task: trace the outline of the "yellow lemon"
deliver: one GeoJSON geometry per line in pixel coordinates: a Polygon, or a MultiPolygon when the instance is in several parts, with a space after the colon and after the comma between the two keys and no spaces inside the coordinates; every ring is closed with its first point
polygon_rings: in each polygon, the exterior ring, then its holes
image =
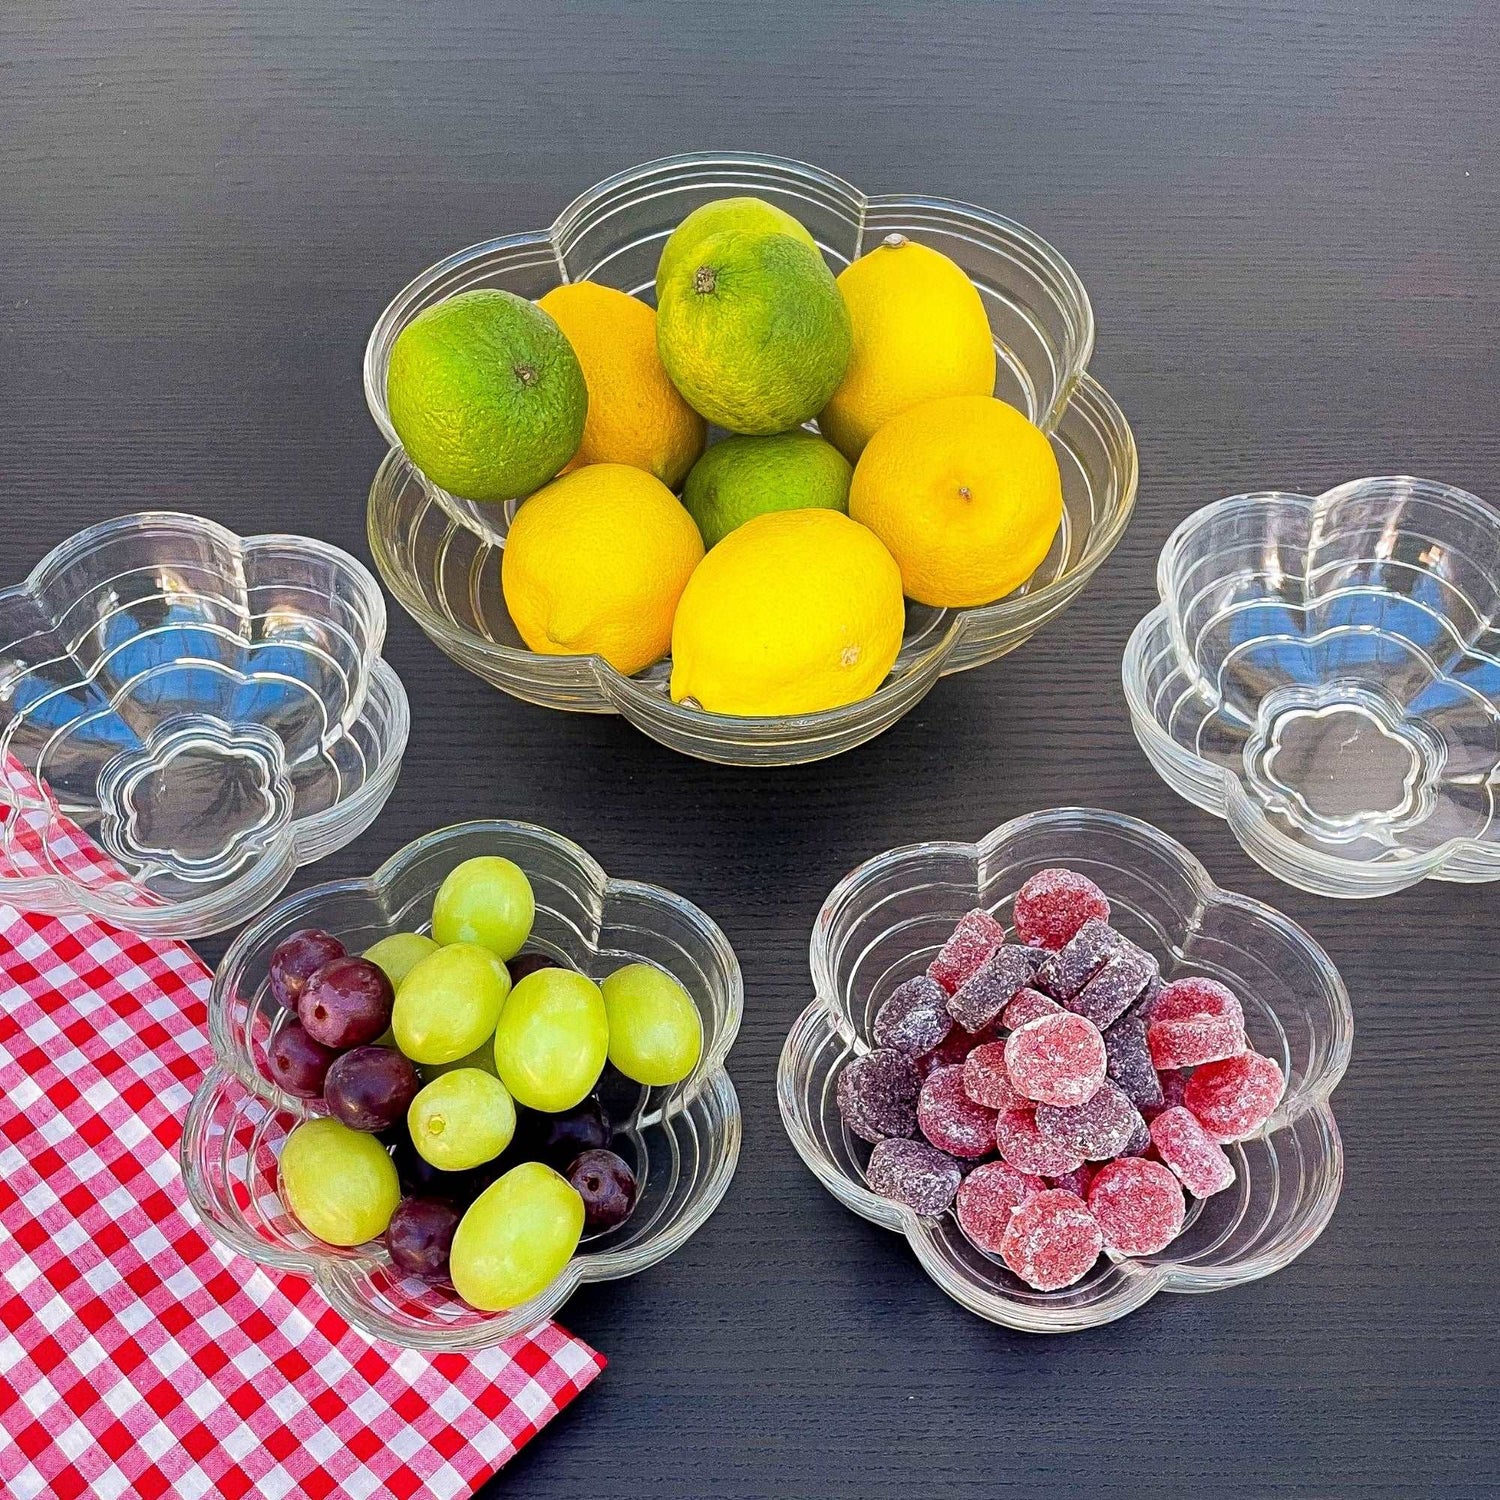
{"type": "Polygon", "coordinates": [[[876,430],[892,417],[918,403],[945,395],[993,395],[997,359],[988,320],[978,291],[957,264],[939,252],[896,233],[850,265],[836,278],[852,321],[853,349],[842,380],[819,416],[820,431],[854,462],[876,430]]]}
{"type": "Polygon", "coordinates": [[[627,676],[662,658],[670,645],[674,612],[688,579],[703,556],[702,540],[692,518],[662,482],[638,468],[621,464],[595,464],[561,476],[523,502],[511,527],[503,555],[501,579],[505,602],[520,635],[531,650],[552,655],[597,654],[627,676]]]}
{"type": "Polygon", "coordinates": [[[829,709],[865,698],[881,686],[899,652],[905,625],[899,569],[873,533],[831,509],[763,513],[735,529],[711,550],[691,578],[679,604],[672,636],[671,697],[677,702],[690,698],[708,711],[743,716],[787,715],[829,709]]]}
{"type": "Polygon", "coordinates": [[[651,473],[672,489],[677,489],[705,447],[706,424],[674,388],[657,351],[656,314],[647,304],[619,290],[589,282],[561,285],[542,297],[537,304],[555,320],[578,358],[588,390],[588,409],[580,446],[568,469],[596,463],[625,463],[651,473]]]}
{"type": "Polygon", "coordinates": [[[963,607],[993,602],[1026,580],[1047,555],[1062,518],[1062,493],[1058,464],[1046,436],[1019,411],[991,396],[956,396],[922,403],[884,423],[864,449],[851,482],[849,514],[876,534],[898,562],[906,596],[930,606],[963,607]]]}

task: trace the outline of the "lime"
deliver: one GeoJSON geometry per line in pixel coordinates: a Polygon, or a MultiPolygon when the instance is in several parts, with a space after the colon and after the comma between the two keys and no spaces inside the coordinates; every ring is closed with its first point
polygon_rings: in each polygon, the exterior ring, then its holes
{"type": "Polygon", "coordinates": [[[718,234],[731,231],[752,234],[781,233],[800,240],[816,252],[817,246],[808,230],[792,215],[762,199],[751,196],[738,196],[711,201],[694,210],[683,219],[667,240],[658,263],[656,285],[658,300],[666,282],[683,261],[691,257],[704,240],[718,234]]]}
{"type": "Polygon", "coordinates": [[[772,436],[733,436],[711,447],[689,472],[682,499],[697,525],[707,548],[713,546],[736,527],[765,512],[817,508],[846,511],[852,467],[833,445],[809,432],[798,430],[772,436]]]}
{"type": "Polygon", "coordinates": [[[579,449],[588,408],[587,388],[578,359],[554,320],[530,301],[497,289],[478,289],[457,295],[422,311],[401,331],[393,345],[387,377],[387,399],[393,426],[413,463],[430,479],[453,494],[475,501],[501,502],[530,493],[555,476],[579,449]]]}

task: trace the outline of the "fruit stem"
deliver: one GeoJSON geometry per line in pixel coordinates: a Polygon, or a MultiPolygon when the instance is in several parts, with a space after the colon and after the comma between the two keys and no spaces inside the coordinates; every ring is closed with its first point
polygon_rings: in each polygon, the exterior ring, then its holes
{"type": "Polygon", "coordinates": [[[959,496],[966,501],[971,499],[971,492],[968,486],[960,486],[958,492],[959,496]]]}
{"type": "Polygon", "coordinates": [[[906,237],[902,234],[898,232],[892,232],[884,237],[882,242],[884,246],[891,248],[899,248],[903,246],[907,243],[906,237]]]}
{"type": "Polygon", "coordinates": [[[717,277],[716,271],[710,266],[704,264],[696,270],[693,282],[695,292],[701,295],[705,295],[713,293],[716,287],[717,277]]]}
{"type": "Polygon", "coordinates": [[[539,378],[537,369],[529,363],[518,363],[513,368],[513,372],[523,385],[529,387],[535,384],[539,378]]]}

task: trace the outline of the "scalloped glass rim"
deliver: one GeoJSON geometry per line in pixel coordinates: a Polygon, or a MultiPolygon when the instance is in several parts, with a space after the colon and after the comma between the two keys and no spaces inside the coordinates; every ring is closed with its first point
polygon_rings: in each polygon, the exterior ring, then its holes
{"type": "Polygon", "coordinates": [[[1288,917],[1263,903],[1219,887],[1189,850],[1147,822],[1101,809],[1060,808],[1023,815],[994,829],[976,844],[938,841],[899,846],[864,862],[833,887],[813,925],[809,958],[816,997],[795,1020],[781,1052],[777,1077],[778,1103],[784,1127],[805,1164],[836,1199],[865,1219],[905,1236],[924,1271],[951,1298],[986,1320],[1024,1332],[1053,1333],[1082,1331],[1123,1317],[1162,1291],[1199,1294],[1267,1277],[1294,1260],[1316,1240],[1331,1218],[1343,1180],[1342,1149],[1330,1098],[1346,1071],[1353,1044],[1353,1011],[1340,975],[1322,948],[1288,917]],[[879,1196],[829,1160],[802,1121],[797,1100],[799,1055],[809,1039],[832,1032],[848,1050],[866,1051],[832,971],[827,943],[835,920],[866,884],[881,872],[921,857],[945,855],[973,862],[980,871],[1017,835],[1067,826],[1075,831],[1103,825],[1144,841],[1171,860],[1194,893],[1200,913],[1213,906],[1230,906],[1273,928],[1299,948],[1322,981],[1336,1028],[1317,1079],[1283,1101],[1264,1137],[1310,1120],[1324,1140],[1331,1172],[1301,1234],[1263,1254],[1227,1267],[1152,1264],[1122,1256],[1112,1262],[1124,1285],[1113,1298],[1079,1309],[1063,1303],[1048,1305],[1046,1293],[1024,1303],[981,1286],[956,1272],[941,1250],[937,1227],[943,1220],[924,1219],[908,1207],[879,1196]]]}

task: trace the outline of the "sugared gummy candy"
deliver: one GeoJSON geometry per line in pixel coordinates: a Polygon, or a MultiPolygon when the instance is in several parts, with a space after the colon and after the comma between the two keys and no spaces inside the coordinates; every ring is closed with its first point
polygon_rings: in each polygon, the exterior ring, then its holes
{"type": "Polygon", "coordinates": [[[1190,1193],[1199,1198],[1206,1198],[1230,1186],[1235,1181],[1235,1171],[1232,1163],[1219,1145],[1210,1138],[1196,1118],[1184,1106],[1175,1106],[1157,1115],[1150,1125],[1151,1141],[1157,1153],[1190,1193]]]}
{"type": "Polygon", "coordinates": [[[1224,1143],[1251,1136],[1265,1124],[1281,1099],[1286,1084],[1280,1066],[1273,1060],[1250,1051],[1234,1057],[1204,1064],[1188,1077],[1182,1101],[1214,1141],[1224,1143]]]}
{"type": "Polygon", "coordinates": [[[1077,994],[1066,1001],[1067,1008],[1088,1018],[1103,1031],[1139,1000],[1158,972],[1156,961],[1134,944],[1123,942],[1118,950],[1111,954],[1098,971],[1077,994]]]}
{"type": "Polygon", "coordinates": [[[938,1068],[960,1064],[975,1047],[986,1041],[992,1041],[997,1038],[987,1032],[972,1036],[960,1027],[953,1026],[948,1035],[936,1048],[914,1060],[919,1075],[924,1079],[938,1068]]]}
{"type": "Polygon", "coordinates": [[[1125,1158],[1100,1167],[1089,1188],[1086,1202],[1101,1230],[1105,1246],[1126,1255],[1149,1255],[1163,1250],[1181,1231],[1186,1210],[1182,1189],[1173,1173],[1161,1163],[1140,1158],[1125,1158]]]}
{"type": "Polygon", "coordinates": [[[849,1062],[839,1075],[836,1087],[836,1099],[839,1111],[850,1131],[868,1142],[877,1143],[887,1137],[911,1136],[916,1128],[916,1103],[921,1084],[917,1070],[910,1059],[893,1049],[878,1049],[849,1062]]]}
{"type": "Polygon", "coordinates": [[[1244,1031],[1232,1018],[1206,1015],[1183,1019],[1157,1020],[1154,1015],[1147,1021],[1147,1041],[1153,1063],[1159,1071],[1194,1066],[1238,1055],[1246,1049],[1244,1031]]]}
{"type": "Polygon", "coordinates": [[[1035,1123],[1040,1134],[1087,1161],[1107,1161],[1122,1153],[1145,1127],[1139,1111],[1119,1087],[1106,1079],[1084,1103],[1067,1108],[1038,1103],[1035,1112],[1035,1123]]]}
{"type": "Polygon", "coordinates": [[[1091,917],[1062,949],[1049,955],[1038,970],[1034,981],[1035,987],[1057,1000],[1066,1002],[1080,991],[1124,940],[1104,922],[1091,917]]]}
{"type": "Polygon", "coordinates": [[[1002,944],[991,952],[960,986],[948,1001],[948,1013],[966,1030],[972,1033],[984,1029],[998,1020],[1009,1001],[1030,982],[1034,969],[1031,955],[1026,949],[1013,945],[1002,944]]]}
{"type": "Polygon", "coordinates": [[[966,1064],[936,1069],[923,1081],[917,1106],[917,1123],[921,1132],[931,1144],[954,1156],[980,1159],[995,1151],[996,1111],[976,1103],[965,1090],[966,1064]]]}
{"type": "Polygon", "coordinates": [[[925,1217],[944,1213],[953,1201],[962,1178],[958,1163],[941,1151],[923,1142],[891,1137],[874,1146],[866,1171],[866,1179],[871,1190],[882,1196],[904,1204],[925,1217]]]}
{"type": "Polygon", "coordinates": [[[1110,915],[1109,903],[1102,890],[1085,876],[1064,868],[1050,868],[1039,871],[1026,881],[1015,898],[1013,916],[1020,942],[1048,949],[1061,949],[1089,919],[1107,922],[1110,915]]]}
{"type": "Polygon", "coordinates": [[[1006,1067],[1011,1082],[1018,1092],[1033,1101],[1066,1107],[1082,1103],[1092,1096],[1106,1076],[1107,1056],[1101,1033],[1088,1019],[1067,1012],[1039,1017],[1012,1032],[1006,1043],[1006,1067]]]}
{"type": "Polygon", "coordinates": [[[1005,1064],[1005,1043],[997,1041],[982,1043],[970,1051],[963,1065],[964,1087],[971,1100],[992,1110],[1031,1108],[1031,1102],[1019,1094],[1010,1083],[1005,1064]]]}
{"type": "Polygon", "coordinates": [[[1163,1097],[1160,1081],[1146,1042],[1146,1022],[1137,1015],[1131,1014],[1122,1017],[1104,1033],[1108,1077],[1117,1083],[1136,1107],[1143,1110],[1160,1105],[1163,1097]]]}
{"type": "Polygon", "coordinates": [[[1022,1172],[1002,1161],[990,1161],[979,1165],[966,1175],[956,1194],[956,1216],[960,1227],[968,1239],[979,1248],[990,1253],[997,1252],[1013,1211],[1035,1194],[1046,1189],[1046,1182],[1040,1177],[1022,1172]]]}
{"type": "Polygon", "coordinates": [[[1162,1092],[1162,1102],[1155,1106],[1144,1108],[1142,1112],[1148,1123],[1165,1109],[1182,1105],[1188,1074],[1176,1069],[1159,1072],[1158,1077],[1162,1092]]]}
{"type": "Polygon", "coordinates": [[[1019,991],[1006,1007],[1001,1019],[1004,1027],[1013,1030],[1043,1015],[1060,1013],[1063,1007],[1036,989],[1028,987],[1019,991]]]}
{"type": "Polygon", "coordinates": [[[1132,1134],[1119,1154],[1123,1157],[1134,1157],[1143,1155],[1151,1149],[1152,1143],[1148,1123],[1144,1117],[1138,1114],[1132,1134]]]}
{"type": "Polygon", "coordinates": [[[1244,1015],[1239,1000],[1227,986],[1210,978],[1197,976],[1172,981],[1162,987],[1149,1006],[1148,1019],[1152,1021],[1184,1020],[1201,1017],[1216,1016],[1231,1020],[1235,1026],[1244,1029],[1244,1015]]]}
{"type": "Polygon", "coordinates": [[[1000,1112],[995,1129],[996,1144],[1003,1159],[1018,1170],[1031,1174],[1049,1177],[1066,1175],[1082,1165],[1082,1158],[1062,1145],[1041,1135],[1036,1125],[1033,1112],[1027,1108],[1000,1112]]]}
{"type": "Polygon", "coordinates": [[[942,1043],[952,1029],[952,1020],[948,1013],[946,992],[925,973],[900,984],[881,1006],[871,1029],[876,1046],[893,1048],[911,1056],[926,1055],[942,1043]]]}
{"type": "Polygon", "coordinates": [[[1049,1187],[1065,1189],[1074,1193],[1081,1198],[1086,1198],[1088,1189],[1098,1169],[1096,1165],[1085,1161],[1079,1167],[1068,1173],[1046,1178],[1049,1187]]]}
{"type": "Polygon", "coordinates": [[[1060,1189],[1049,1189],[1030,1198],[1013,1212],[1001,1241],[1000,1256],[1009,1269],[1032,1288],[1045,1291],[1058,1290],[1079,1280],[1095,1263],[1104,1245],[1101,1231],[1085,1203],[1073,1193],[1060,1189]]]}
{"type": "Polygon", "coordinates": [[[1005,928],[983,909],[974,909],[960,919],[952,934],[928,967],[927,973],[950,994],[954,993],[963,983],[1004,940],[1005,928]]]}

